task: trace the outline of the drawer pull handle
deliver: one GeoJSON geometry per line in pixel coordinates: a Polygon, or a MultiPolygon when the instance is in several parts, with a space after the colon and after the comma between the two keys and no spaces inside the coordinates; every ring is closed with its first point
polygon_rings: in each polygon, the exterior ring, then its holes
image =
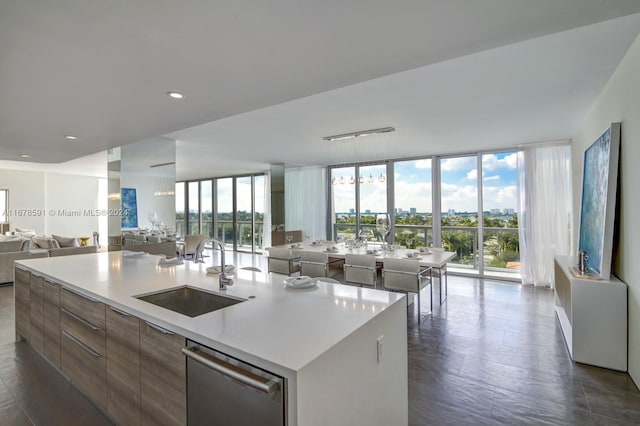
{"type": "Polygon", "coordinates": [[[169,331],[161,327],[151,323],[145,321],[146,324],[151,328],[162,333],[163,334],[170,335],[174,335],[175,333],[169,331]]]}
{"type": "Polygon", "coordinates": [[[91,355],[97,358],[102,356],[101,354],[93,350],[89,347],[76,338],[65,330],[62,330],[63,335],[64,335],[73,342],[91,355]]]}
{"type": "Polygon", "coordinates": [[[99,303],[100,301],[91,297],[87,296],[69,288],[65,287],[63,289],[73,294],[88,300],[89,301],[95,303],[99,303]]]}
{"type": "Polygon", "coordinates": [[[127,317],[131,317],[132,315],[118,309],[114,307],[110,306],[108,307],[114,312],[122,316],[127,317]]]}
{"type": "Polygon", "coordinates": [[[101,330],[101,328],[93,324],[77,315],[70,311],[65,308],[62,308],[63,313],[79,321],[90,328],[95,331],[101,330]]]}

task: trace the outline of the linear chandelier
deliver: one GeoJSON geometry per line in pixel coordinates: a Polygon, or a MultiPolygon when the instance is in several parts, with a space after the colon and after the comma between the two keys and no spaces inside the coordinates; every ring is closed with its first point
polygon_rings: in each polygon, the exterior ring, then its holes
{"type": "Polygon", "coordinates": [[[337,135],[327,136],[323,137],[323,140],[330,141],[334,141],[355,138],[363,136],[367,136],[375,134],[383,133],[387,133],[395,131],[395,127],[385,127],[381,128],[359,131],[337,135]]]}
{"type": "MultiPolygon", "coordinates": [[[[348,181],[350,184],[355,184],[357,180],[360,184],[369,183],[374,183],[375,179],[371,173],[367,179],[361,174],[358,180],[352,175],[348,181]]],[[[338,179],[334,176],[331,181],[332,185],[345,184],[347,180],[342,176],[338,179]]],[[[379,179],[378,177],[379,182],[384,183],[386,179],[385,174],[380,174],[379,179]]]]}

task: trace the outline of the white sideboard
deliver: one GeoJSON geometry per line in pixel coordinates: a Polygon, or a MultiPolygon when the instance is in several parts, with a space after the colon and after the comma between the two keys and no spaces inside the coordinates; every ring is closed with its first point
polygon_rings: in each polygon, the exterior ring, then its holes
{"type": "Polygon", "coordinates": [[[572,359],[577,362],[627,372],[627,285],[613,276],[608,280],[600,280],[581,278],[576,278],[570,269],[578,264],[576,258],[568,256],[556,256],[554,264],[556,312],[572,359]]]}

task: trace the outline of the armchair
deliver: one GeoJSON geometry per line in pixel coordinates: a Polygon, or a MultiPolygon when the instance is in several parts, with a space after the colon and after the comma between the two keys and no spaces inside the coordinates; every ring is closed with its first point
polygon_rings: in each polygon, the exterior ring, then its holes
{"type": "Polygon", "coordinates": [[[344,273],[345,271],[345,282],[350,282],[369,285],[375,288],[377,280],[377,268],[375,258],[369,255],[353,254],[345,254],[344,273]]]}
{"type": "Polygon", "coordinates": [[[300,256],[292,253],[289,248],[272,247],[267,249],[269,253],[267,261],[268,261],[268,272],[273,272],[288,275],[292,275],[292,274],[300,271],[300,256]]]}

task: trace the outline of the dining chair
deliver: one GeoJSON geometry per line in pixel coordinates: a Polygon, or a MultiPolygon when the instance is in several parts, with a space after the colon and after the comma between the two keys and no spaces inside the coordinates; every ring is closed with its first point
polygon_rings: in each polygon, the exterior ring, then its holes
{"type": "Polygon", "coordinates": [[[272,247],[267,249],[268,253],[268,272],[273,272],[287,275],[291,275],[300,271],[300,257],[298,254],[294,254],[290,249],[279,247],[272,247]]]}
{"type": "MultiPolygon", "coordinates": [[[[418,260],[410,259],[396,259],[386,258],[383,263],[382,275],[383,285],[386,290],[397,291],[407,293],[417,293],[417,311],[419,324],[421,322],[420,307],[420,292],[428,285],[432,284],[431,268],[427,268],[421,267],[418,260]]],[[[430,302],[430,314],[432,311],[432,291],[429,292],[430,302]]]]}
{"type": "Polygon", "coordinates": [[[180,247],[180,255],[184,258],[189,255],[193,257],[195,256],[198,246],[206,237],[204,234],[190,234],[185,236],[184,242],[180,247]]]}
{"type": "Polygon", "coordinates": [[[347,253],[345,256],[344,270],[346,283],[353,283],[369,285],[376,287],[377,277],[377,270],[375,257],[371,255],[357,254],[353,254],[347,253]]]}
{"type": "Polygon", "coordinates": [[[330,259],[328,253],[309,251],[302,251],[300,263],[301,267],[300,274],[312,277],[328,277],[330,266],[335,265],[342,261],[342,259],[330,259]]]}

